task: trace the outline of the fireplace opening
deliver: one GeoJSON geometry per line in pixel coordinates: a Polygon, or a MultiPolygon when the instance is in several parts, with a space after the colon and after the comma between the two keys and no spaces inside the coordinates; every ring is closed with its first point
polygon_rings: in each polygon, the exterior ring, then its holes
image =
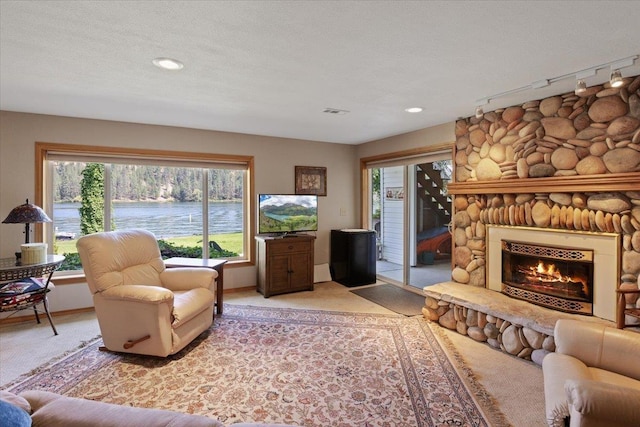
{"type": "Polygon", "coordinates": [[[512,241],[502,240],[502,292],[512,297],[528,301],[532,303],[550,308],[567,312],[593,315],[593,250],[587,250],[544,246],[512,241]]]}

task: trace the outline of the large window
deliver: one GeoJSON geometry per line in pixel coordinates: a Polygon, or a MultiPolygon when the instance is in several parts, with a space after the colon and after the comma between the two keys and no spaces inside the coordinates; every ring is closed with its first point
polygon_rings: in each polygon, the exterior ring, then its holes
{"type": "Polygon", "coordinates": [[[210,154],[139,150],[37,143],[37,157],[41,162],[42,204],[51,215],[53,222],[43,226],[43,237],[53,248],[53,253],[66,255],[63,271],[82,270],[75,244],[79,236],[102,231],[142,228],[153,232],[158,239],[163,257],[224,258],[232,262],[249,260],[252,217],[250,180],[252,164],[252,157],[218,156],[210,154]]]}

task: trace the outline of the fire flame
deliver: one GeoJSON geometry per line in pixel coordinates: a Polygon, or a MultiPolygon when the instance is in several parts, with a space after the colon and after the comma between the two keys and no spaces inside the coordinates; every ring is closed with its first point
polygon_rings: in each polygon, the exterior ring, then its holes
{"type": "Polygon", "coordinates": [[[555,264],[545,264],[539,260],[537,267],[532,267],[531,269],[534,274],[538,276],[543,275],[548,278],[551,278],[556,281],[564,282],[568,282],[575,281],[575,278],[568,276],[563,276],[557,269],[555,264]]]}
{"type": "Polygon", "coordinates": [[[556,269],[556,268],[555,264],[552,264],[546,265],[541,261],[539,261],[536,269],[538,273],[542,274],[546,274],[550,276],[556,277],[560,276],[556,269]]]}

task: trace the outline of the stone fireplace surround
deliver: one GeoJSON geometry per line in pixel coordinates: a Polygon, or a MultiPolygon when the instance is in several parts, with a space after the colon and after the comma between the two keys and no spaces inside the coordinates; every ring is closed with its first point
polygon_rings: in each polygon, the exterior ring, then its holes
{"type": "MultiPolygon", "coordinates": [[[[604,285],[610,288],[600,292],[595,317],[574,315],[589,321],[610,321],[615,314],[615,289],[640,289],[640,76],[625,79],[623,88],[610,88],[608,84],[590,87],[582,96],[568,93],[490,112],[479,118],[473,117],[456,121],[455,166],[455,181],[447,188],[454,198],[452,282],[425,288],[426,304],[423,313],[428,318],[477,340],[485,342],[510,354],[540,362],[545,352],[554,351],[553,328],[555,320],[568,315],[509,298],[495,291],[501,284],[486,273],[496,257],[487,251],[487,232],[494,226],[517,230],[551,231],[561,236],[565,230],[568,235],[582,234],[608,238],[616,248],[617,257],[595,262],[598,270],[603,262],[609,264],[604,285]]],[[[627,305],[639,304],[638,299],[628,296],[627,305]]]]}

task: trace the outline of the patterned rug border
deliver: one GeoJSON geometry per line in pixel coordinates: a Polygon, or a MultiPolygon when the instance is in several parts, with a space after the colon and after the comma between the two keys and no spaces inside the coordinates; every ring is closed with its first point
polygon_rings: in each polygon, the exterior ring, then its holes
{"type": "Polygon", "coordinates": [[[460,378],[465,381],[468,389],[472,392],[477,404],[483,411],[486,417],[490,418],[492,427],[507,427],[511,426],[506,417],[500,410],[497,400],[484,388],[471,368],[469,368],[464,358],[446,334],[443,327],[436,323],[427,320],[427,323],[438,339],[443,348],[448,354],[448,358],[458,373],[460,378]]]}
{"type": "MultiPolygon", "coordinates": [[[[357,313],[351,312],[290,308],[279,308],[244,305],[225,304],[225,314],[221,317],[226,320],[233,319],[275,321],[284,321],[291,320],[301,324],[318,325],[317,315],[327,317],[319,324],[334,325],[349,325],[373,327],[369,322],[374,319],[382,326],[390,326],[396,323],[417,323],[427,341],[431,341],[427,330],[438,346],[432,349],[441,351],[458,378],[462,381],[466,392],[482,415],[488,425],[499,427],[510,425],[494,399],[479,382],[472,370],[465,365],[464,360],[453,344],[439,326],[419,316],[408,317],[400,314],[357,313]]],[[[21,391],[28,388],[46,389],[46,384],[34,383],[35,377],[48,371],[55,373],[57,366],[93,346],[96,352],[101,344],[101,335],[95,338],[82,342],[78,347],[52,359],[2,387],[10,391],[21,391]]],[[[66,382],[62,372],[47,377],[59,381],[57,391],[62,393],[72,388],[79,378],[86,378],[94,371],[110,363],[115,359],[122,358],[123,354],[106,352],[99,363],[84,367],[83,372],[76,374],[66,382]],[[60,387],[60,381],[65,382],[64,386],[60,387]]],[[[178,359],[191,348],[207,337],[203,333],[204,337],[197,339],[189,346],[179,353],[168,358],[170,360],[178,359]]],[[[405,376],[408,386],[418,387],[416,378],[411,381],[405,376]]],[[[429,410],[425,407],[416,407],[416,411],[429,410]]]]}

